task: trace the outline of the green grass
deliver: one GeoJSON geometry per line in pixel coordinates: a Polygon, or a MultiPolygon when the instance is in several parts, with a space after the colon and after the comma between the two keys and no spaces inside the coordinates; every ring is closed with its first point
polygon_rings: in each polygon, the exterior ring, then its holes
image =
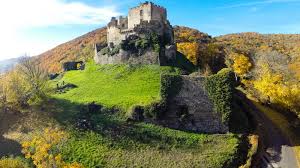
{"type": "Polygon", "coordinates": [[[236,160],[239,140],[240,139],[233,135],[211,135],[190,133],[164,128],[150,124],[139,123],[131,125],[121,124],[116,126],[121,128],[97,132],[81,132],[73,131],[72,137],[65,143],[61,149],[65,160],[69,162],[77,162],[81,163],[86,167],[162,167],[166,168],[171,167],[191,167],[220,168],[230,161],[236,160]]]}
{"type": "Polygon", "coordinates": [[[156,65],[131,66],[127,65],[107,65],[99,66],[89,62],[85,71],[70,71],[64,74],[63,78],[54,82],[62,84],[62,81],[73,84],[78,87],[71,89],[65,93],[61,94],[56,94],[52,97],[59,99],[64,99],[76,103],[86,104],[94,101],[108,107],[112,107],[114,106],[126,110],[135,105],[147,105],[152,102],[160,100],[160,73],[162,70],[167,71],[172,71],[176,73],[176,69],[169,67],[164,67],[162,68],[156,65]]]}
{"type": "Polygon", "coordinates": [[[59,122],[63,123],[69,129],[70,139],[60,147],[64,161],[71,162],[77,162],[82,164],[86,167],[153,167],[200,167],[211,168],[232,167],[232,163],[239,161],[240,138],[232,134],[217,135],[189,133],[144,123],[136,123],[126,122],[124,118],[116,116],[109,111],[101,110],[101,112],[94,114],[90,117],[92,123],[94,127],[93,130],[85,131],[74,130],[73,124],[82,107],[87,108],[85,104],[95,101],[107,107],[117,107],[124,111],[135,105],[147,105],[154,101],[160,100],[160,73],[177,74],[181,72],[178,69],[169,67],[161,67],[154,65],[142,65],[138,66],[120,65],[107,65],[99,66],[89,62],[85,71],[74,71],[66,72],[62,78],[52,82],[54,87],[63,81],[76,85],[77,87],[72,89],[66,90],[65,93],[57,93],[51,96],[55,99],[53,106],[48,108],[52,112],[52,116],[59,122]]]}

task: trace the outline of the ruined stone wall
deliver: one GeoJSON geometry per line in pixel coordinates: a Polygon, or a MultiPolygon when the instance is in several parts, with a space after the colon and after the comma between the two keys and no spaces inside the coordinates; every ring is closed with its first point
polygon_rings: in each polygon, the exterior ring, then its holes
{"type": "Polygon", "coordinates": [[[101,52],[97,52],[99,53],[94,57],[95,62],[98,64],[122,64],[126,63],[133,64],[159,64],[159,53],[154,52],[152,49],[149,49],[145,51],[141,54],[136,53],[132,53],[129,51],[125,51],[121,49],[120,49],[119,53],[112,56],[108,55],[102,55],[101,52]]]}
{"type": "Polygon", "coordinates": [[[165,8],[158,6],[150,2],[146,2],[137,7],[133,8],[130,9],[128,16],[128,27],[129,29],[133,29],[135,26],[140,24],[142,22],[140,21],[145,21],[150,22],[148,21],[154,20],[163,22],[167,20],[167,12],[165,8]]]}
{"type": "Polygon", "coordinates": [[[151,7],[151,20],[157,20],[163,22],[165,22],[167,19],[167,12],[165,8],[158,6],[153,4],[151,7]]]}
{"type": "Polygon", "coordinates": [[[143,4],[137,7],[133,8],[131,8],[128,14],[128,28],[130,29],[132,29],[136,26],[134,25],[139,25],[141,21],[142,20],[146,21],[150,21],[151,19],[151,7],[150,3],[148,4],[143,4]]]}
{"type": "Polygon", "coordinates": [[[120,29],[114,26],[110,27],[108,27],[107,30],[107,42],[109,46],[110,44],[111,43],[118,44],[123,40],[125,39],[125,36],[121,34],[120,29]]]}
{"type": "Polygon", "coordinates": [[[129,18],[120,16],[118,19],[118,26],[121,30],[128,29],[128,19],[129,18]]]}
{"type": "Polygon", "coordinates": [[[214,107],[208,96],[208,94],[204,87],[205,81],[205,77],[198,77],[182,76],[182,84],[179,93],[174,96],[170,97],[167,101],[167,111],[164,116],[161,124],[169,127],[182,130],[186,130],[199,132],[214,133],[223,133],[228,132],[228,127],[224,125],[221,121],[221,115],[214,111],[214,107]]]}

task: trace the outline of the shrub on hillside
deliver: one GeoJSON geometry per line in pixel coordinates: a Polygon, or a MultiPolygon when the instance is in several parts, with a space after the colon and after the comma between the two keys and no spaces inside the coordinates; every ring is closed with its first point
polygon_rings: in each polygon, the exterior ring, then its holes
{"type": "Polygon", "coordinates": [[[11,71],[3,76],[0,82],[2,89],[1,97],[4,98],[7,103],[22,108],[27,107],[31,104],[38,103],[46,99],[49,91],[48,82],[48,76],[44,69],[37,65],[36,61],[31,58],[24,57],[16,67],[11,71]]]}
{"type": "Polygon", "coordinates": [[[27,159],[32,159],[34,165],[38,168],[58,167],[71,168],[79,168],[83,167],[79,164],[74,162],[70,164],[63,161],[62,156],[59,151],[59,147],[63,142],[67,140],[68,135],[63,131],[62,131],[57,128],[46,128],[43,133],[34,136],[28,141],[24,141],[22,144],[22,151],[27,159]]]}
{"type": "Polygon", "coordinates": [[[216,112],[221,113],[222,117],[222,122],[227,125],[228,125],[229,120],[231,115],[233,111],[233,101],[234,83],[235,81],[233,72],[230,69],[224,68],[216,74],[208,77],[206,81],[206,89],[210,98],[214,104],[215,110],[216,112]]]}
{"type": "Polygon", "coordinates": [[[18,157],[15,158],[11,157],[4,157],[0,159],[0,168],[29,168],[30,166],[25,160],[25,159],[18,157]]]}
{"type": "Polygon", "coordinates": [[[154,102],[144,108],[144,113],[147,118],[151,118],[158,119],[163,115],[166,110],[166,101],[161,101],[157,102],[154,102]]]}

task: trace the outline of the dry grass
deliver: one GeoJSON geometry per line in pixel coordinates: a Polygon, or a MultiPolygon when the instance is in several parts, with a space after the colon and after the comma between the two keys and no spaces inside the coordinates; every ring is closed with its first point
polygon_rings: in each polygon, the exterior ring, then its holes
{"type": "Polygon", "coordinates": [[[258,135],[249,135],[248,138],[249,143],[251,146],[251,147],[248,152],[247,158],[248,158],[245,165],[240,166],[239,168],[250,168],[251,166],[252,161],[253,157],[257,152],[258,148],[258,139],[259,139],[258,135]]]}

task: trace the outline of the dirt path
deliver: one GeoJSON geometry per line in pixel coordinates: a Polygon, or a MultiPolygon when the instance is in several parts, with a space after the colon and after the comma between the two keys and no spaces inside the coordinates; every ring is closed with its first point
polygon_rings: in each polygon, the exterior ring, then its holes
{"type": "MultiPolygon", "coordinates": [[[[260,139],[262,140],[261,143],[263,150],[260,154],[258,158],[259,162],[255,167],[262,168],[299,168],[298,162],[296,156],[296,154],[292,146],[293,146],[280,130],[261,110],[250,100],[245,97],[243,97],[247,109],[253,116],[257,123],[258,128],[257,128],[260,139]]],[[[268,108],[267,106],[263,108],[268,108]]]]}

